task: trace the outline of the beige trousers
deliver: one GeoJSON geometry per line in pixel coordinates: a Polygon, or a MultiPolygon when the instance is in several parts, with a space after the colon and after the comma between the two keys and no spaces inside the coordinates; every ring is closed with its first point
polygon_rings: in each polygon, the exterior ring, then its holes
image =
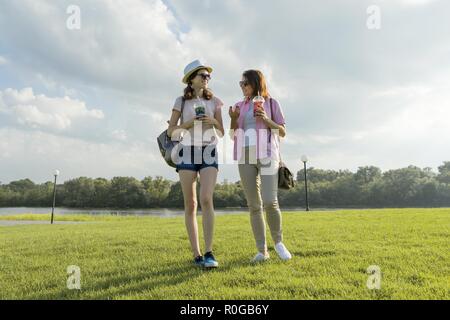
{"type": "Polygon", "coordinates": [[[282,241],[282,222],[281,213],[278,202],[278,173],[279,161],[274,159],[269,158],[261,160],[256,160],[256,151],[254,146],[249,147],[245,147],[238,165],[240,176],[250,213],[250,219],[252,228],[258,251],[263,253],[267,251],[266,234],[266,227],[263,212],[263,206],[266,212],[266,216],[272,238],[275,244],[282,241]]]}

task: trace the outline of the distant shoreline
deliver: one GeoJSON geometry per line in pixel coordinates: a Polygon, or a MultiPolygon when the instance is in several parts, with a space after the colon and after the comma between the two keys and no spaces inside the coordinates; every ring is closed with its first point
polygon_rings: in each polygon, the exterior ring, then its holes
{"type": "MultiPolygon", "coordinates": [[[[125,216],[129,215],[146,216],[179,216],[184,214],[183,208],[152,208],[132,209],[110,208],[74,208],[56,207],[54,213],[58,215],[73,214],[104,215],[114,215],[125,216]]],[[[51,207],[0,207],[0,216],[24,214],[49,214],[51,211],[51,207]]],[[[366,208],[358,207],[320,207],[316,208],[312,207],[309,212],[349,210],[370,210],[393,209],[406,209],[401,207],[378,207],[366,208]]],[[[248,211],[248,208],[244,207],[238,208],[216,208],[215,210],[216,214],[223,214],[244,213],[248,211]]],[[[297,207],[282,207],[281,210],[286,212],[291,211],[306,212],[305,208],[297,207]]],[[[406,207],[413,209],[430,209],[434,208],[445,209],[449,207],[406,207]]],[[[201,207],[198,210],[198,215],[202,214],[201,207]]]]}

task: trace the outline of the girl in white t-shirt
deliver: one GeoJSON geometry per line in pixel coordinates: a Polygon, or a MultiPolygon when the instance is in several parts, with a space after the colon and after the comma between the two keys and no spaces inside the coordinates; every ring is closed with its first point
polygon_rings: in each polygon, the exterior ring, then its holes
{"type": "Polygon", "coordinates": [[[214,216],[213,194],[216,183],[218,170],[218,157],[216,149],[217,139],[224,134],[221,109],[223,102],[218,98],[213,96],[212,92],[208,89],[208,84],[211,77],[212,68],[205,66],[197,60],[185,67],[183,82],[188,85],[184,90],[184,95],[176,99],[169,124],[168,135],[178,140],[182,134],[182,150],[180,154],[180,160],[176,167],[179,176],[184,198],[185,212],[185,222],[191,246],[194,256],[194,264],[214,269],[218,264],[212,252],[213,248],[214,216]],[[199,242],[197,221],[196,217],[197,211],[197,205],[196,184],[198,175],[200,179],[200,201],[203,218],[203,229],[205,241],[205,256],[201,252],[199,242]]]}

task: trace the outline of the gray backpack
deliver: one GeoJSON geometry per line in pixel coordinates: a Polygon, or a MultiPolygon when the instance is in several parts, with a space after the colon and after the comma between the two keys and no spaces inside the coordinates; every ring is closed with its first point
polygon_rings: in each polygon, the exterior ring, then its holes
{"type": "MultiPolygon", "coordinates": [[[[168,136],[168,130],[165,130],[158,136],[157,140],[158,146],[162,156],[168,165],[172,167],[176,167],[176,163],[178,158],[179,158],[179,154],[181,146],[180,141],[172,141],[171,137],[168,136]]],[[[181,107],[181,125],[183,122],[183,111],[185,103],[185,100],[183,96],[181,107]]]]}

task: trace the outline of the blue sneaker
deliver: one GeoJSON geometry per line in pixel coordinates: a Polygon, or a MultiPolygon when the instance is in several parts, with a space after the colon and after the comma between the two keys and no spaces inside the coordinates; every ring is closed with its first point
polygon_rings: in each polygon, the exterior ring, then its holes
{"type": "Polygon", "coordinates": [[[195,263],[193,264],[199,267],[204,267],[205,262],[203,256],[199,256],[195,258],[193,262],[195,263]]]}
{"type": "Polygon", "coordinates": [[[204,256],[204,266],[207,268],[217,268],[219,264],[218,263],[212,253],[213,252],[206,252],[204,256]]]}

